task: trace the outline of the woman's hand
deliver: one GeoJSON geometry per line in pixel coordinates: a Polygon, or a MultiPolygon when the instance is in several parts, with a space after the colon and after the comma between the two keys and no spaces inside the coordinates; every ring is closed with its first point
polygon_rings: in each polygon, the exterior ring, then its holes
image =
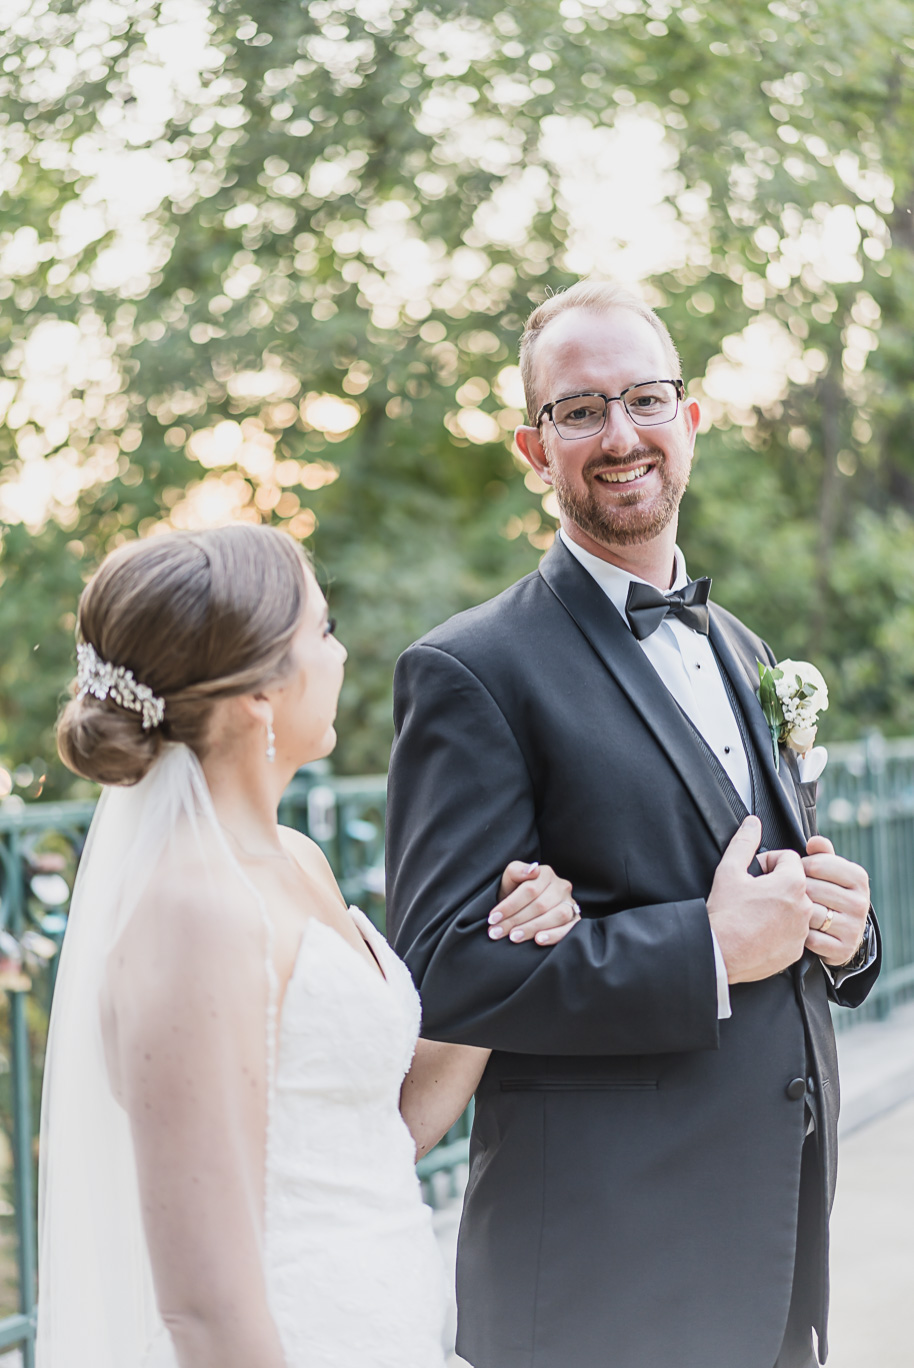
{"type": "Polygon", "coordinates": [[[561,940],[580,919],[580,911],[572,895],[572,884],[557,875],[548,865],[526,864],[521,861],[513,861],[505,868],[499,891],[500,900],[489,916],[489,937],[495,940],[507,937],[517,943],[532,939],[539,945],[551,945],[561,940]]]}

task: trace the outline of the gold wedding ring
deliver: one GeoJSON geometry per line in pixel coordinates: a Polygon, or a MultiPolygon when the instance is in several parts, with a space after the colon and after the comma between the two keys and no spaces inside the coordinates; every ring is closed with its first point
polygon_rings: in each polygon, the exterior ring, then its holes
{"type": "Polygon", "coordinates": [[[823,921],[817,929],[820,932],[827,932],[832,923],[834,914],[831,909],[827,909],[826,915],[823,921]]]}

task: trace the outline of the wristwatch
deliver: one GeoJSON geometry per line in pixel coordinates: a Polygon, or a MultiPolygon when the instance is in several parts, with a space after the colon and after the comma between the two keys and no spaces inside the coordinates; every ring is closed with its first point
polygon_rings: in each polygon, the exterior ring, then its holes
{"type": "Polygon", "coordinates": [[[872,935],[872,924],[868,918],[867,920],[861,941],[853,956],[845,963],[837,967],[844,971],[853,971],[861,969],[865,966],[870,956],[872,935]]]}

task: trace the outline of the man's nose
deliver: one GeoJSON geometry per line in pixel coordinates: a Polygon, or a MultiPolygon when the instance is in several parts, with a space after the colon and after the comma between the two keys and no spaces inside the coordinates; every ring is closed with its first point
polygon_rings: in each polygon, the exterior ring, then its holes
{"type": "Polygon", "coordinates": [[[616,399],[609,403],[601,441],[602,449],[609,454],[627,453],[640,443],[641,439],[638,427],[629,416],[621,400],[616,399]]]}

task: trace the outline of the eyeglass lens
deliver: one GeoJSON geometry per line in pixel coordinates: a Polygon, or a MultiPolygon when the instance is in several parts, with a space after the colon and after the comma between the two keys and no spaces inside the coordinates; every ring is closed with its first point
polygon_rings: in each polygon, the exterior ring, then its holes
{"type": "MultiPolygon", "coordinates": [[[[678,410],[678,393],[674,383],[659,381],[631,387],[621,397],[625,410],[634,423],[643,427],[672,421],[678,410]]],[[[552,408],[552,419],[560,435],[571,438],[594,435],[602,429],[606,417],[607,401],[600,395],[585,395],[557,401],[552,408]]]]}

